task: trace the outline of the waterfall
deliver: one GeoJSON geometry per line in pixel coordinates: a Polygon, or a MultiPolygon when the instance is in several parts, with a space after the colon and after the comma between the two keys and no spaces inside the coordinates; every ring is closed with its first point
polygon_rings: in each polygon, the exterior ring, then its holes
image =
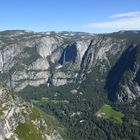
{"type": "Polygon", "coordinates": [[[63,60],[62,65],[64,64],[66,59],[65,54],[66,56],[66,50],[64,50],[63,60]]]}
{"type": "Polygon", "coordinates": [[[66,59],[66,49],[65,49],[62,54],[60,60],[58,61],[59,63],[60,64],[56,65],[56,69],[58,69],[62,67],[63,65],[64,63],[65,65],[66,59]]]}

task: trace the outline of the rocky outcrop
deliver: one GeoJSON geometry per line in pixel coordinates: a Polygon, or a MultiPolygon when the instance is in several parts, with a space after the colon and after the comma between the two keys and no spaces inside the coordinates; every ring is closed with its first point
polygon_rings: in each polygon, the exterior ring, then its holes
{"type": "Polygon", "coordinates": [[[39,138],[43,140],[62,140],[62,139],[61,135],[56,131],[58,130],[51,130],[51,132],[48,136],[49,127],[46,122],[45,118],[41,115],[41,112],[37,109],[32,107],[27,103],[26,103],[21,99],[7,89],[1,85],[0,86],[0,139],[2,140],[9,139],[16,140],[25,139],[27,135],[28,137],[28,138],[36,136],[36,140],[39,138]],[[27,133],[25,133],[21,132],[23,131],[27,133]],[[28,130],[23,130],[23,129],[27,129],[28,130]],[[43,128],[43,130],[41,129],[39,128],[43,128]]]}

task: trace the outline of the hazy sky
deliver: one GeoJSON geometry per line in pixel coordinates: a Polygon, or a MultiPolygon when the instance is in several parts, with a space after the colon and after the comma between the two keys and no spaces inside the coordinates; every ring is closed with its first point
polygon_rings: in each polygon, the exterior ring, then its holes
{"type": "Polygon", "coordinates": [[[37,31],[60,31],[64,30],[71,31],[81,31],[97,33],[98,32],[109,32],[121,30],[135,29],[140,29],[140,0],[0,0],[0,30],[19,29],[25,29],[37,31]]]}

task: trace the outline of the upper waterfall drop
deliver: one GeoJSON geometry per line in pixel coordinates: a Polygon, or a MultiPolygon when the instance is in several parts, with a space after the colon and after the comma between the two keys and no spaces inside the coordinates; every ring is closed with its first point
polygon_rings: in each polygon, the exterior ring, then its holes
{"type": "Polygon", "coordinates": [[[63,61],[62,66],[66,61],[66,50],[64,50],[63,61]]]}

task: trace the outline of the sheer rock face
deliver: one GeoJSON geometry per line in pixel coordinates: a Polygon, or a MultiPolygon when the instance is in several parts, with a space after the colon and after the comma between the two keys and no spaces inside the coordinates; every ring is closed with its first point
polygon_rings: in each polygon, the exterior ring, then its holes
{"type": "Polygon", "coordinates": [[[77,41],[77,45],[69,44],[69,42],[65,39],[57,35],[58,34],[49,35],[46,33],[38,33],[22,31],[17,31],[10,33],[10,31],[5,33],[3,31],[0,35],[1,44],[0,45],[0,69],[2,74],[6,81],[7,85],[16,91],[19,91],[26,87],[27,85],[38,86],[41,84],[47,84],[50,77],[53,84],[53,85],[57,86],[66,84],[72,82],[73,73],[67,75],[67,73],[61,72],[61,70],[66,63],[70,63],[72,62],[74,64],[71,64],[73,68],[79,69],[82,58],[90,42],[90,40],[77,41]],[[71,59],[71,55],[73,55],[71,52],[73,49],[74,46],[76,51],[77,56],[72,56],[76,58],[71,59]],[[60,63],[60,59],[64,60],[65,58],[65,62],[60,63]],[[64,50],[66,54],[64,59],[64,50]],[[59,76],[58,78],[57,74],[58,72],[59,76]],[[67,80],[70,79],[71,77],[71,80],[67,80]]]}
{"type": "Polygon", "coordinates": [[[38,52],[41,57],[45,58],[50,55],[53,54],[51,53],[59,47],[57,46],[61,46],[63,43],[63,42],[62,38],[58,37],[59,36],[55,37],[47,36],[46,37],[42,37],[39,41],[37,45],[38,46],[37,49],[38,52]]]}
{"type": "Polygon", "coordinates": [[[0,33],[0,68],[1,74],[8,86],[16,91],[19,91],[23,89],[28,85],[37,86],[41,84],[46,84],[46,86],[52,85],[57,86],[73,83],[78,77],[79,83],[83,81],[86,77],[86,74],[91,72],[93,67],[98,67],[100,75],[104,75],[104,79],[98,79],[105,81],[105,90],[107,91],[109,99],[113,101],[119,101],[121,102],[134,100],[139,94],[139,67],[139,62],[135,60],[139,53],[140,52],[134,49],[138,47],[138,42],[135,40],[140,33],[138,31],[137,36],[132,32],[115,33],[111,34],[97,35],[93,35],[85,33],[63,32],[57,33],[53,32],[45,33],[38,33],[23,31],[6,31],[0,33]],[[125,81],[126,76],[129,71],[133,75],[133,79],[129,80],[129,83],[125,81]],[[128,65],[130,61],[135,68],[133,69],[128,65]],[[130,44],[130,40],[133,39],[131,46],[130,44]],[[131,57],[136,58],[134,59],[128,59],[131,57]],[[135,52],[136,55],[134,55],[134,50],[135,52]]]}

